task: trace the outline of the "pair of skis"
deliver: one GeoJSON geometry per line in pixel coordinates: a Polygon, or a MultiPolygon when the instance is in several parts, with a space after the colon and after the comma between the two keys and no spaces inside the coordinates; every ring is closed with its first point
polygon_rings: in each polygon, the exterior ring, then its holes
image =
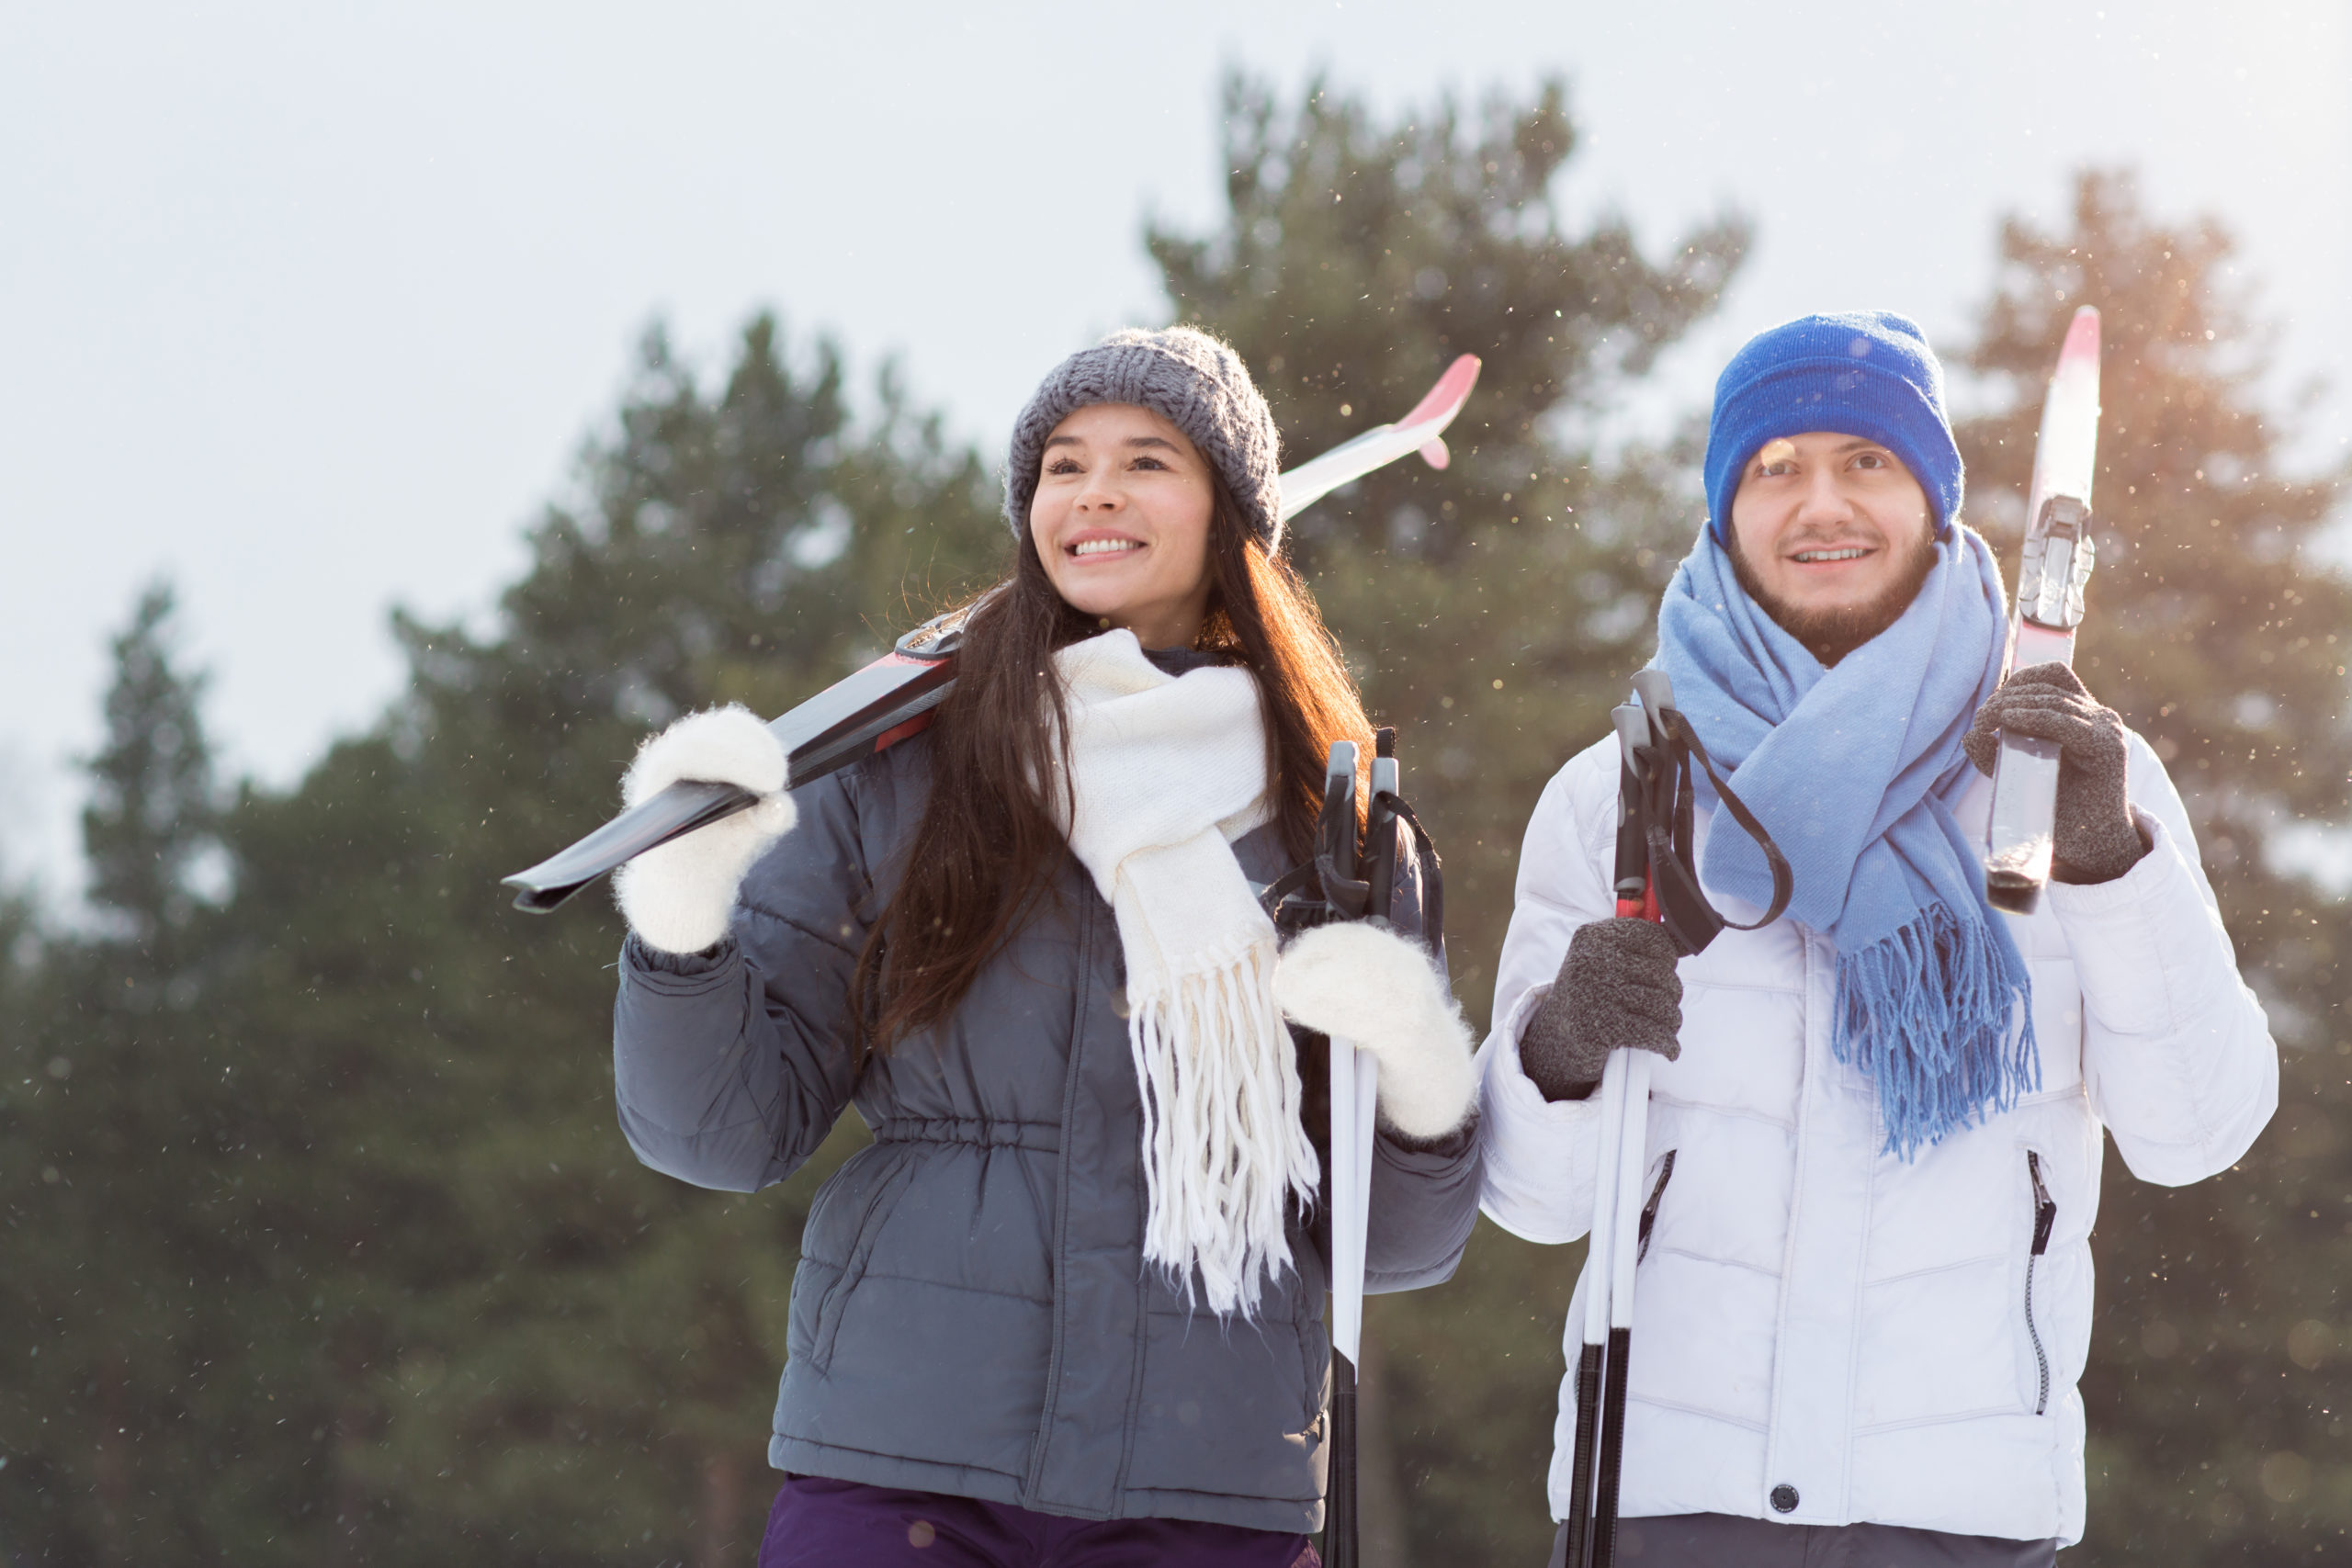
{"type": "MultiPolygon", "coordinates": [[[[1358,749],[1352,741],[1335,741],[1329,750],[1313,858],[1261,894],[1278,927],[1289,932],[1339,920],[1392,918],[1401,886],[1419,882],[1421,940],[1441,957],[1443,950],[1442,874],[1431,843],[1400,795],[1393,728],[1377,730],[1359,849],[1358,749]]],[[[1330,1468],[1323,1557],[1326,1568],[1358,1568],[1357,1365],[1360,1360],[1368,1237],[1369,1189],[1375,1134],[1377,1061],[1344,1038],[1331,1037],[1328,1047],[1329,1135],[1324,1216],[1331,1276],[1332,1355],[1330,1468]]]]}
{"type": "MultiPolygon", "coordinates": [[[[1793,890],[1792,872],[1781,851],[1721,775],[1675,703],[1670,680],[1654,668],[1633,678],[1637,700],[1611,711],[1621,755],[1619,818],[1613,872],[1616,914],[1661,922],[1683,957],[1702,952],[1724,929],[1755,930],[1780,918],[1793,890]],[[1770,905],[1760,919],[1747,925],[1725,920],[1708,902],[1696,877],[1694,757],[1704,769],[1726,813],[1762,848],[1774,882],[1770,905]]],[[[1614,1562],[1636,1275],[1676,1151],[1668,1150],[1648,1197],[1647,1114],[1654,1055],[1627,1046],[1609,1054],[1599,1088],[1600,1132],[1595,1201],[1583,1283],[1569,1515],[1561,1532],[1566,1568],[1607,1568],[1614,1562]]]]}
{"type": "MultiPolygon", "coordinates": [[[[924,728],[953,686],[956,655],[977,601],[910,631],[887,654],[774,720],[769,727],[786,747],[789,779],[797,786],[870,756],[924,728]]],[[[755,796],[730,784],[684,780],[668,787],[538,864],[503,879],[515,892],[514,906],[527,912],[549,913],[588,885],[646,851],[752,806],[755,796]]],[[[1281,476],[1281,506],[1285,522],[1337,489],[1411,453],[1442,470],[1451,459],[1442,434],[1460,412],[1476,381],[1481,361],[1464,354],[1402,420],[1373,428],[1281,476]]]]}
{"type": "MultiPolygon", "coordinates": [[[[2037,444],[2004,678],[2021,667],[2054,662],[2071,665],[2096,552],[2089,525],[2099,409],[2100,318],[2096,307],[2084,306],[2073,316],[2046,397],[2037,444]]],[[[2052,871],[2060,749],[2055,743],[2003,732],[1995,775],[1985,866],[1987,901],[1995,908],[2020,915],[2031,914],[2052,871]]]]}

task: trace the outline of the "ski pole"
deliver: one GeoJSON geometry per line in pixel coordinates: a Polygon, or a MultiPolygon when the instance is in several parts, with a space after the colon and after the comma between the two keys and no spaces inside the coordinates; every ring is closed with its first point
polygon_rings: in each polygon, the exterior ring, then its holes
{"type": "Polygon", "coordinates": [[[1613,1213],[1608,1237],[1609,1320],[1597,1449],[1592,1568],[1609,1568],[1614,1562],[1621,1489],[1642,1185],[1646,1161],[1646,1122],[1654,1056],[1645,1050],[1620,1051],[1623,1084],[1619,1110],[1618,1163],[1612,1194],[1613,1213]]]}
{"type": "MultiPolygon", "coordinates": [[[[1367,1233],[1371,1112],[1376,1097],[1376,1062],[1341,1036],[1329,1038],[1329,1134],[1328,1213],[1332,1302],[1332,1451],[1327,1496],[1326,1560],[1329,1568],[1357,1568],[1357,1362],[1360,1356],[1367,1233]]],[[[1359,750],[1352,741],[1336,741],[1329,753],[1322,810],[1317,824],[1317,865],[1329,913],[1340,919],[1361,918],[1368,909],[1369,884],[1359,879],[1356,798],[1359,750]]]]}
{"type": "MultiPolygon", "coordinates": [[[[1324,1216],[1331,1269],[1333,1379],[1330,1470],[1324,1555],[1328,1568],[1354,1568],[1358,1552],[1358,1386],[1378,1081],[1377,1059],[1341,1037],[1329,1040],[1328,1184],[1324,1216]]],[[[1402,800],[1393,728],[1377,729],[1359,854],[1356,802],[1358,750],[1353,742],[1335,742],[1329,752],[1313,861],[1265,889],[1278,925],[1285,925],[1295,906],[1287,896],[1312,875],[1321,897],[1296,915],[1299,924],[1392,916],[1403,867],[1403,836],[1412,833],[1422,939],[1442,957],[1443,947],[1442,877],[1436,855],[1410,807],[1402,800]]]]}
{"type": "Polygon", "coordinates": [[[1587,1260],[1581,1284],[1582,1325],[1578,1368],[1578,1414],[1571,1466],[1572,1483],[1567,1562],[1573,1568],[1589,1568],[1599,1549],[1599,1517],[1595,1506],[1599,1444],[1610,1348],[1617,1182],[1620,1172],[1626,1081],[1623,1052],[1612,1052],[1605,1062],[1598,1092],[1600,1134],[1593,1219],[1588,1235],[1587,1260]]]}
{"type": "MultiPolygon", "coordinates": [[[[1608,1229],[1592,1243],[1593,1266],[1607,1284],[1606,1334],[1595,1449],[1595,1470],[1589,1568],[1609,1568],[1613,1562],[1620,1495],[1642,1177],[1645,1167],[1648,1103],[1652,1057],[1646,1051],[1622,1048],[1611,1053],[1606,1069],[1618,1071],[1623,1084],[1613,1107],[1618,1124],[1613,1137],[1604,1134],[1601,1156],[1616,1157],[1607,1175],[1608,1229]]],[[[1625,704],[1611,712],[1621,747],[1621,813],[1615,865],[1617,908],[1620,917],[1658,919],[1647,843],[1643,773],[1661,762],[1665,743],[1644,707],[1625,704]]],[[[1604,1121],[1613,1108],[1604,1104],[1604,1121]]]]}
{"type": "MultiPolygon", "coordinates": [[[[2057,661],[2071,665],[2095,552],[2089,524],[2099,408],[2100,321],[2097,308],[2084,305],[2072,319],[2046,398],[2037,446],[2004,678],[2020,667],[2057,661]]],[[[1985,864],[1987,901],[1995,908],[2024,915],[2033,911],[2051,872],[2060,750],[2056,743],[2002,732],[1995,773],[1985,864]]]]}
{"type": "MultiPolygon", "coordinates": [[[[1600,1091],[1600,1148],[1592,1193],[1592,1226],[1584,1240],[1583,1333],[1576,1358],[1576,1440],[1569,1452],[1569,1516],[1566,1559],[1570,1568],[1585,1568],[1613,1556],[1617,1484],[1602,1479],[1623,1449],[1623,1369],[1633,1336],[1633,1315],[1618,1325],[1618,1297],[1630,1298],[1630,1282],[1618,1280],[1618,1227],[1622,1227],[1627,1137],[1634,1144],[1634,1182],[1638,1182],[1643,1130],[1631,1122],[1627,1106],[1649,1103],[1649,1074],[1634,1071],[1641,1051],[1612,1051],[1602,1064],[1600,1091]],[[1604,1442],[1609,1391],[1616,1394],[1616,1438],[1604,1442]],[[1599,1506],[1602,1484],[1610,1505],[1599,1506]]],[[[1656,915],[1656,900],[1649,896],[1649,849],[1642,832],[1642,794],[1634,769],[1634,745],[1649,745],[1649,728],[1638,707],[1620,707],[1611,716],[1618,729],[1618,836],[1616,841],[1616,908],[1619,915],[1641,915],[1645,904],[1656,915]]]]}
{"type": "MultiPolygon", "coordinates": [[[[773,721],[770,726],[786,748],[789,778],[796,786],[865,758],[923,728],[953,686],[956,653],[976,603],[926,623],[900,638],[892,650],[773,721]]],[[[753,805],[755,796],[730,784],[681,780],[546,860],[502,881],[516,890],[514,906],[527,912],[548,913],[585,886],[637,855],[753,805]]],[[[1281,476],[1281,511],[1285,522],[1339,487],[1414,452],[1441,470],[1451,461],[1442,434],[1458,414],[1478,378],[1480,359],[1461,355],[1403,421],[1374,427],[1281,476]]]]}
{"type": "MultiPolygon", "coordinates": [[[[1351,1369],[1359,1365],[1367,1253],[1371,1166],[1374,1144],[1378,1075],[1377,1058],[1344,1041],[1331,1043],[1330,1137],[1332,1161],[1335,1290],[1334,1341],[1351,1369]]],[[[1387,918],[1394,886],[1396,832],[1393,804],[1397,795],[1398,765],[1394,755],[1394,729],[1380,729],[1369,774],[1373,799],[1367,814],[1363,870],[1367,894],[1363,918],[1387,918]]]]}
{"type": "MultiPolygon", "coordinates": [[[[1676,709],[1670,680],[1662,670],[1645,670],[1632,682],[1638,700],[1611,710],[1621,754],[1619,816],[1612,878],[1616,915],[1660,922],[1681,957],[1702,952],[1722,930],[1758,931],[1781,917],[1793,893],[1793,873],[1770,834],[1719,773],[1686,718],[1676,709]],[[1731,922],[1712,907],[1696,877],[1691,761],[1695,756],[1733,822],[1756,841],[1770,871],[1773,889],[1768,908],[1754,922],[1731,922]]],[[[1636,1273],[1644,1243],[1644,1183],[1647,1169],[1648,1101],[1655,1058],[1649,1051],[1622,1046],[1608,1054],[1600,1080],[1594,1211],[1574,1315],[1582,1309],[1569,1511],[1558,1545],[1568,1568],[1612,1568],[1615,1557],[1636,1273]]]]}

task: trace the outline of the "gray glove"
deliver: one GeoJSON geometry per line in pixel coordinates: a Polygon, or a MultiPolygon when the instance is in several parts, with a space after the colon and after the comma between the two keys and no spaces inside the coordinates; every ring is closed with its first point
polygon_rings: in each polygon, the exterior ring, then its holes
{"type": "Polygon", "coordinates": [[[1607,1055],[1613,1049],[1629,1046],[1652,1051],[1670,1061],[1678,1059],[1682,988],[1676,967],[1679,950],[1662,925],[1655,921],[1620,917],[1586,924],[1575,931],[1553,988],[1523,1025],[1519,1045],[1522,1070],[1548,1101],[1585,1099],[1600,1077],[1607,1055]]]}
{"type": "Polygon", "coordinates": [[[2056,802],[2052,877],[2063,884],[2094,884],[2110,881],[2126,874],[2151,847],[2142,836],[2128,802],[2126,729],[2118,713],[2097,703],[2070,667],[2053,662],[2017,671],[1983,704],[1962,745],[1973,762],[1988,776],[1993,774],[2000,730],[2057,743],[2062,749],[2056,802]]]}

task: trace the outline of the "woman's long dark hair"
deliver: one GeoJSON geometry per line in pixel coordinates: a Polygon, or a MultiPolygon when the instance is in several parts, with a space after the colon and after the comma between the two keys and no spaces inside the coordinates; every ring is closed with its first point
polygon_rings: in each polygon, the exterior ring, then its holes
{"type": "MultiPolygon", "coordinates": [[[[896,892],[874,925],[856,966],[853,998],[870,1048],[879,1051],[944,1019],[1047,892],[1067,849],[1055,805],[1042,794],[1069,777],[1063,748],[1067,695],[1052,661],[1056,649],[1101,632],[1105,625],[1073,609],[1057,593],[1025,528],[1010,577],[987,592],[966,629],[954,687],[931,728],[932,777],[928,801],[896,892]]],[[[1372,731],[1358,693],[1308,593],[1286,560],[1268,554],[1246,532],[1227,486],[1216,480],[1210,531],[1212,599],[1196,648],[1225,654],[1254,674],[1261,694],[1277,824],[1294,863],[1310,854],[1329,746],[1336,739],[1354,739],[1368,759],[1372,731]]]]}

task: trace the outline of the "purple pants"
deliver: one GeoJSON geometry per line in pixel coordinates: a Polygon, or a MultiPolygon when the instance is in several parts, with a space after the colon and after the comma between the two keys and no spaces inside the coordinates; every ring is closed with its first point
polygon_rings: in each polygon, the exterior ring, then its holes
{"type": "Polygon", "coordinates": [[[1322,1568],[1308,1536],[1167,1518],[1090,1521],[953,1495],[873,1486],[812,1476],[788,1477],[775,1499],[757,1568],[836,1568],[846,1563],[873,1568],[1159,1568],[1163,1565],[1198,1565],[1202,1568],[1322,1568]]]}

